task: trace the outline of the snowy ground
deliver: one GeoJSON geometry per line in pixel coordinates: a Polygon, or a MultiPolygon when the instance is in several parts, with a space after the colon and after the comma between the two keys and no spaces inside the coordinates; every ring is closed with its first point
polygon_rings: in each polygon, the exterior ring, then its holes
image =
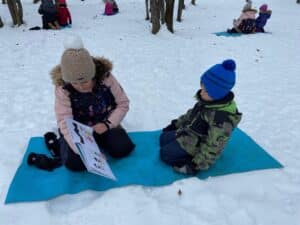
{"type": "MultiPolygon", "coordinates": [[[[239,16],[244,0],[197,1],[196,7],[188,3],[181,23],[175,23],[175,34],[171,34],[163,27],[156,37],[150,33],[150,24],[144,20],[144,0],[119,0],[120,14],[110,17],[101,16],[104,7],[100,0],[68,0],[69,7],[73,16],[73,28],[59,31],[28,31],[28,28],[41,24],[41,19],[37,12],[38,5],[34,5],[31,0],[22,0],[26,25],[19,28],[10,28],[11,20],[6,5],[0,5],[0,15],[5,24],[4,28],[0,29],[0,47],[1,51],[0,70],[0,151],[1,155],[0,160],[0,225],[39,224],[64,224],[91,225],[95,224],[134,225],[142,224],[185,225],[298,225],[300,220],[300,138],[300,93],[299,89],[300,81],[300,24],[299,15],[300,5],[294,0],[268,0],[269,7],[273,10],[273,14],[266,27],[271,34],[258,34],[239,37],[216,37],[211,33],[224,30],[230,26],[233,18],[239,16]],[[234,58],[237,63],[237,83],[234,89],[238,106],[243,115],[243,119],[239,127],[246,132],[286,167],[284,169],[269,170],[225,176],[203,180],[193,178],[182,180],[168,186],[157,188],[134,186],[110,190],[103,193],[88,191],[73,195],[67,195],[45,202],[4,205],[3,203],[11,180],[21,160],[30,136],[40,136],[56,127],[53,109],[53,86],[49,77],[49,70],[58,63],[63,49],[62,42],[65,36],[72,33],[80,34],[86,47],[93,55],[104,56],[112,60],[115,66],[113,72],[122,84],[131,101],[131,108],[123,124],[129,131],[158,129],[167,124],[169,120],[185,112],[194,102],[193,95],[199,87],[199,77],[209,67],[227,58],[234,58]],[[183,195],[176,194],[180,188],[183,195]]],[[[264,0],[256,0],[253,4],[257,9],[264,0]]]]}

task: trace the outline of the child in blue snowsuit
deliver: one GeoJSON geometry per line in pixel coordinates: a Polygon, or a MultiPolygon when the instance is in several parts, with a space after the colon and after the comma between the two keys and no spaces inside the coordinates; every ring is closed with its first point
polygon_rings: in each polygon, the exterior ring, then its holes
{"type": "Polygon", "coordinates": [[[268,10],[268,8],[267,4],[262,4],[264,5],[261,5],[259,9],[260,11],[259,10],[259,15],[256,19],[256,32],[265,32],[264,29],[265,24],[266,26],[267,20],[271,17],[272,11],[270,10],[268,10]]]}

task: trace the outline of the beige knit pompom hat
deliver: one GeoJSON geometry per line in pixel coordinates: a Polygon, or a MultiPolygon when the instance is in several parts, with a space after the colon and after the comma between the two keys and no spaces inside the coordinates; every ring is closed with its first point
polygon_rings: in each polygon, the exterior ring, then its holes
{"type": "Polygon", "coordinates": [[[64,40],[64,44],[65,50],[62,55],[61,60],[61,64],[62,79],[66,82],[70,83],[71,82],[82,82],[91,80],[95,75],[95,65],[92,58],[89,53],[84,47],[81,39],[77,36],[69,36],[64,40]]]}

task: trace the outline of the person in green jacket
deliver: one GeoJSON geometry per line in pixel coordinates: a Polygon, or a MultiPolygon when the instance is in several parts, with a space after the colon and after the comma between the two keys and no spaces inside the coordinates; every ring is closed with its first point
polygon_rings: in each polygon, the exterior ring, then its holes
{"type": "Polygon", "coordinates": [[[201,89],[197,92],[196,97],[197,101],[193,108],[189,109],[185,114],[174,120],[164,129],[160,137],[160,157],[162,161],[171,166],[178,172],[186,174],[195,174],[199,171],[208,169],[212,165],[213,165],[221,154],[234,129],[241,120],[242,115],[238,110],[234,98],[234,93],[230,90],[234,87],[236,75],[235,72],[236,64],[234,60],[229,59],[220,64],[216,64],[206,71],[201,77],[200,85],[201,89]]]}

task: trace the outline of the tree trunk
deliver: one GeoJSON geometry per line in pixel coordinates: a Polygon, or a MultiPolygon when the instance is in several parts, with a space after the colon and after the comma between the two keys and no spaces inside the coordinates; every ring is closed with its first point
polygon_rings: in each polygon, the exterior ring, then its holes
{"type": "Polygon", "coordinates": [[[164,0],[159,0],[160,15],[161,23],[162,24],[166,23],[165,22],[165,5],[164,0]]]}
{"type": "Polygon", "coordinates": [[[196,0],[191,0],[192,5],[196,5],[196,0]]]}
{"type": "Polygon", "coordinates": [[[152,34],[157,34],[160,29],[160,15],[159,4],[159,0],[150,0],[151,19],[152,25],[152,34]]]}
{"type": "Polygon", "coordinates": [[[6,0],[2,0],[2,4],[6,4],[6,0]]]}
{"type": "Polygon", "coordinates": [[[21,26],[19,25],[24,24],[23,17],[23,10],[21,0],[16,0],[16,8],[17,12],[16,15],[17,13],[18,26],[21,26]]]}
{"type": "Polygon", "coordinates": [[[0,27],[1,29],[4,25],[2,21],[1,16],[0,17],[0,27]]]}
{"type": "Polygon", "coordinates": [[[41,0],[33,0],[34,5],[35,4],[39,2],[41,0]]]}
{"type": "Polygon", "coordinates": [[[149,0],[145,0],[146,12],[146,18],[144,19],[149,20],[149,0]]]}
{"type": "Polygon", "coordinates": [[[300,0],[296,0],[298,1],[295,3],[300,3],[300,0]]]}
{"type": "Polygon", "coordinates": [[[15,4],[14,0],[7,0],[7,4],[13,21],[14,26],[15,25],[17,24],[17,20],[14,8],[14,2],[15,4]]]}
{"type": "Polygon", "coordinates": [[[16,25],[21,26],[19,25],[23,24],[23,14],[22,5],[20,1],[21,0],[7,0],[8,7],[13,21],[13,24],[16,25]]]}
{"type": "Polygon", "coordinates": [[[174,0],[165,0],[166,4],[166,8],[165,19],[167,27],[167,28],[170,32],[174,33],[173,26],[173,18],[174,4],[174,0]]]}
{"type": "Polygon", "coordinates": [[[184,0],[179,0],[178,5],[177,20],[179,22],[183,21],[182,20],[182,12],[184,8],[184,0]]]}

